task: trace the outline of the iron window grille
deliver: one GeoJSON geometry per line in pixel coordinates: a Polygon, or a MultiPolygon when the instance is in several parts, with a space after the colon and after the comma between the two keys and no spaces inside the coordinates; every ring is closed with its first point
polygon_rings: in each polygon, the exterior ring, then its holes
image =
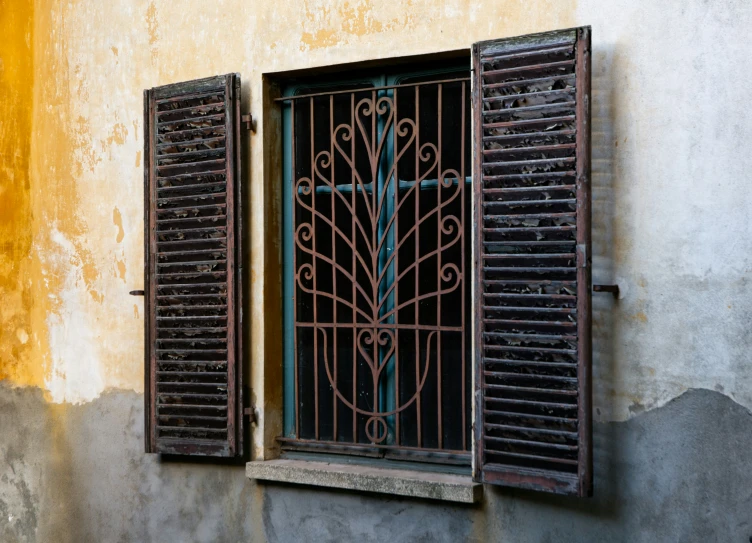
{"type": "Polygon", "coordinates": [[[284,448],[470,464],[470,306],[470,97],[469,72],[407,78],[388,85],[385,79],[326,89],[306,89],[283,99],[287,143],[285,160],[287,277],[285,285],[287,340],[285,437],[279,438],[284,448]]]}

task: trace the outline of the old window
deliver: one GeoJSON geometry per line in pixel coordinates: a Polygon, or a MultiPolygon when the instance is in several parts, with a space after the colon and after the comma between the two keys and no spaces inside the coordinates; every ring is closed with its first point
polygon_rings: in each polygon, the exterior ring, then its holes
{"type": "MultiPolygon", "coordinates": [[[[582,496],[592,491],[591,399],[590,84],[590,28],[585,27],[474,44],[470,71],[466,62],[291,83],[280,102],[284,118],[284,375],[285,385],[284,434],[278,438],[284,450],[355,455],[463,466],[472,465],[473,480],[582,496]]],[[[145,100],[146,407],[147,452],[233,456],[242,455],[241,245],[238,126],[239,78],[234,74],[151,89],[145,100]]]]}
{"type": "Polygon", "coordinates": [[[435,70],[370,75],[366,77],[291,86],[283,102],[285,135],[285,252],[286,396],[284,449],[341,453],[470,465],[471,442],[469,249],[470,245],[470,59],[457,66],[435,70]]]}

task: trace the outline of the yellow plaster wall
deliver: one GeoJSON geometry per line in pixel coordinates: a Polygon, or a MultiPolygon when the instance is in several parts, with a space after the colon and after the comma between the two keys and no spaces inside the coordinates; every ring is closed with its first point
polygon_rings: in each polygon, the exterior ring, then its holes
{"type": "Polygon", "coordinates": [[[143,391],[143,300],[128,295],[129,290],[143,288],[142,130],[142,93],[144,88],[226,72],[241,72],[246,110],[254,112],[259,130],[251,139],[246,190],[249,212],[250,315],[245,315],[250,331],[249,355],[254,398],[263,414],[255,435],[256,457],[264,456],[262,435],[268,438],[278,431],[279,413],[264,415],[264,407],[279,402],[279,389],[262,386],[266,369],[279,364],[280,316],[272,309],[278,306],[278,293],[264,279],[277,277],[278,196],[273,181],[264,177],[269,156],[264,150],[264,113],[263,73],[466,48],[478,40],[574,26],[574,0],[539,0],[523,3],[512,0],[408,0],[404,2],[297,0],[264,3],[245,0],[107,0],[36,0],[24,8],[17,2],[0,19],[5,36],[0,51],[14,59],[13,77],[4,59],[3,90],[17,97],[1,106],[15,122],[0,129],[18,135],[17,140],[3,138],[4,168],[10,163],[12,176],[3,175],[1,288],[3,295],[0,377],[18,385],[41,386],[52,403],[89,402],[111,387],[143,391]],[[7,200],[5,184],[13,186],[7,200]]]}
{"type": "Polygon", "coordinates": [[[42,378],[41,366],[32,363],[31,312],[32,299],[28,274],[29,257],[31,246],[31,217],[29,164],[32,128],[33,73],[31,69],[33,50],[33,0],[23,1],[3,0],[0,4],[0,106],[0,380],[9,379],[22,384],[38,384],[42,378]]]}

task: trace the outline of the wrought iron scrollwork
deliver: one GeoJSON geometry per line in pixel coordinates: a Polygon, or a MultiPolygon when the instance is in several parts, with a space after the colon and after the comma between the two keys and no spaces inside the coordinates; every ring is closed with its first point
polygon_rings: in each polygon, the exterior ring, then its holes
{"type": "MultiPolygon", "coordinates": [[[[343,387],[336,377],[336,367],[329,354],[338,349],[335,326],[347,326],[338,322],[308,322],[318,346],[313,356],[322,358],[327,379],[337,403],[362,417],[361,424],[369,443],[376,446],[388,444],[390,432],[388,418],[403,413],[420,401],[430,374],[441,361],[441,315],[436,315],[433,323],[418,318],[418,304],[450,294],[464,288],[464,258],[457,247],[464,242],[465,228],[464,205],[465,173],[457,168],[441,168],[441,141],[421,141],[419,116],[400,118],[397,114],[396,89],[385,94],[352,92],[349,122],[329,125],[328,148],[314,152],[311,144],[310,175],[293,178],[293,203],[300,221],[294,225],[293,238],[294,249],[301,257],[295,262],[294,283],[299,292],[329,300],[336,307],[345,308],[353,317],[349,325],[354,335],[353,354],[370,375],[359,378],[367,381],[371,401],[364,403],[355,397],[356,387],[343,387]],[[388,375],[396,371],[400,329],[409,328],[416,339],[411,361],[401,360],[402,372],[409,366],[416,376],[411,396],[397,394],[391,406],[377,400],[388,375]],[[342,244],[350,249],[347,263],[316,247],[316,225],[323,225],[332,236],[331,246],[342,244]],[[343,296],[333,280],[330,289],[316,281],[316,264],[325,264],[335,275],[352,283],[352,291],[343,296]],[[418,287],[419,268],[433,261],[439,262],[431,273],[436,277],[429,291],[418,287]],[[417,198],[429,185],[440,193],[431,209],[418,209],[417,198]],[[415,168],[414,179],[400,181],[400,162],[408,153],[415,168]],[[437,243],[426,247],[418,241],[421,231],[430,226],[437,243]],[[405,246],[415,247],[412,261],[397,267],[398,256],[405,246]],[[346,165],[351,182],[345,185],[337,182],[344,176],[335,177],[335,165],[346,165]],[[414,284],[408,296],[396,296],[400,283],[409,279],[414,284]],[[332,202],[329,208],[316,205],[317,191],[323,191],[332,202]],[[415,306],[412,322],[399,322],[400,311],[415,306]],[[346,217],[333,217],[334,203],[346,212],[346,217]],[[405,226],[404,218],[410,211],[412,223],[405,226]],[[397,229],[398,219],[404,223],[397,229]],[[451,248],[453,257],[446,256],[451,248]]],[[[309,138],[315,138],[311,124],[309,138]]],[[[353,429],[353,441],[357,441],[357,432],[353,429]]],[[[466,84],[462,82],[463,100],[466,84]]]]}

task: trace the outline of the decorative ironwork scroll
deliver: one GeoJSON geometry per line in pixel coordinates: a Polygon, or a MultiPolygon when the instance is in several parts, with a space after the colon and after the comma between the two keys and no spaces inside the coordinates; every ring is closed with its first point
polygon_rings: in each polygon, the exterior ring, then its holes
{"type": "Polygon", "coordinates": [[[295,304],[296,441],[354,445],[399,450],[467,451],[469,413],[466,322],[466,215],[469,210],[466,195],[468,82],[464,80],[386,87],[377,90],[325,93],[292,99],[293,224],[295,304]]]}

